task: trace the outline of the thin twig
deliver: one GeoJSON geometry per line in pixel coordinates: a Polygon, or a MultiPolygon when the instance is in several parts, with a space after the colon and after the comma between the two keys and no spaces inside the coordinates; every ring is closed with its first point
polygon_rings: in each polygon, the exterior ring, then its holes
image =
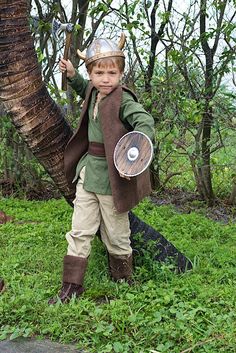
{"type": "Polygon", "coordinates": [[[185,353],[190,352],[195,348],[203,345],[210,342],[216,340],[214,339],[219,339],[224,337],[221,335],[218,336],[216,336],[210,339],[204,341],[200,341],[196,343],[196,344],[191,347],[180,352],[181,353],[185,353]]]}

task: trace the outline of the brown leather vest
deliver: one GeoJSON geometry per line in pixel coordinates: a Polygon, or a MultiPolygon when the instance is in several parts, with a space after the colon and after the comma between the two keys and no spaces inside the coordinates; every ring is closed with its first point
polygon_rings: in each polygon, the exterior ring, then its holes
{"type": "MultiPolygon", "coordinates": [[[[119,213],[128,211],[138,204],[139,201],[151,193],[151,185],[150,181],[149,170],[144,171],[141,175],[134,177],[129,180],[120,177],[119,174],[114,165],[113,156],[114,149],[119,139],[128,132],[121,121],[119,115],[122,97],[122,90],[127,90],[135,97],[131,91],[124,87],[119,86],[99,103],[99,115],[101,118],[101,125],[103,134],[106,157],[108,165],[109,178],[115,207],[119,213]]],[[[88,138],[88,108],[92,94],[93,86],[89,85],[81,113],[81,118],[78,127],[66,147],[64,155],[64,164],[66,176],[72,188],[72,181],[75,175],[76,167],[83,154],[87,152],[89,143],[88,138]]]]}

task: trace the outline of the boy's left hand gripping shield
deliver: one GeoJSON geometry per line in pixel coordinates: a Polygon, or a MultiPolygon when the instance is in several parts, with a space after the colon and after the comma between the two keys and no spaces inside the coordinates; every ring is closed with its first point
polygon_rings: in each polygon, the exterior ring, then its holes
{"type": "Polygon", "coordinates": [[[125,134],[117,143],[115,147],[113,159],[116,168],[120,174],[126,177],[132,177],[136,176],[140,174],[148,168],[153,158],[153,146],[152,142],[147,135],[141,132],[137,131],[132,131],[125,134]]]}

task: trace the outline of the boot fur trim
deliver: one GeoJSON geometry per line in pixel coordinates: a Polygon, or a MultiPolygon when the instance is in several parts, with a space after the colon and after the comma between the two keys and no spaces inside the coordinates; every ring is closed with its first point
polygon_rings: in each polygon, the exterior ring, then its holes
{"type": "Polygon", "coordinates": [[[71,283],[79,285],[83,285],[84,278],[87,266],[87,262],[88,262],[87,258],[83,258],[75,256],[67,255],[64,258],[63,280],[63,282],[71,283]]]}
{"type": "Polygon", "coordinates": [[[127,255],[123,255],[121,256],[109,254],[109,266],[111,275],[114,280],[126,279],[127,280],[131,279],[132,273],[132,254],[127,255]]]}

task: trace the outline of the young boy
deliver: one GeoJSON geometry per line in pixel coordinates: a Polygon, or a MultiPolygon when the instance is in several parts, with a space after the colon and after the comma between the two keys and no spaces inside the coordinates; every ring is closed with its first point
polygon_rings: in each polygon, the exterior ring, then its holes
{"type": "MultiPolygon", "coordinates": [[[[66,175],[69,183],[76,184],[76,193],[71,231],[66,234],[68,245],[67,254],[64,258],[63,283],[59,296],[61,302],[68,302],[74,294],[77,298],[84,291],[83,282],[91,247],[91,242],[100,227],[101,238],[106,247],[109,257],[109,268],[112,278],[118,281],[122,279],[130,281],[132,273],[132,249],[130,245],[130,232],[128,211],[151,192],[149,173],[147,170],[137,177],[125,178],[114,167],[113,156],[115,145],[122,136],[129,131],[136,130],[144,133],[152,140],[154,136],[154,123],[153,119],[138,102],[134,94],[120,84],[124,70],[125,62],[122,50],[125,40],[123,33],[118,45],[108,39],[96,39],[88,48],[85,55],[78,50],[78,54],[85,62],[88,74],[89,80],[84,79],[74,68],[71,62],[61,59],[59,66],[61,72],[67,72],[68,82],[78,95],[84,99],[78,128],[70,140],[66,148],[64,158],[66,175]]],[[[55,304],[58,298],[53,298],[48,303],[55,304]]]]}

